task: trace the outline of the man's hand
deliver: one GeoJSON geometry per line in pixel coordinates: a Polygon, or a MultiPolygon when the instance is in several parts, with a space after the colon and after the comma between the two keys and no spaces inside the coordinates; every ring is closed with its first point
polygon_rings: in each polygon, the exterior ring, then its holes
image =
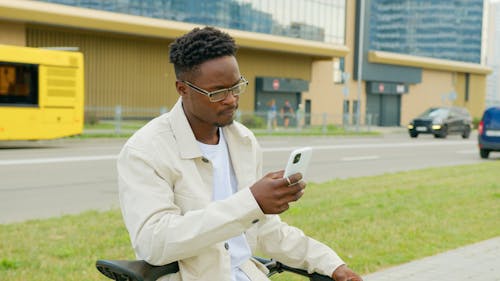
{"type": "Polygon", "coordinates": [[[345,265],[340,265],[333,273],[332,278],[336,281],[362,281],[362,278],[345,265]]]}
{"type": "Polygon", "coordinates": [[[290,202],[297,201],[303,194],[306,183],[301,180],[303,176],[299,173],[293,174],[288,178],[291,184],[289,186],[288,179],[283,178],[284,170],[276,172],[269,173],[250,187],[251,192],[258,203],[262,211],[266,214],[279,214],[287,210],[290,202]]]}

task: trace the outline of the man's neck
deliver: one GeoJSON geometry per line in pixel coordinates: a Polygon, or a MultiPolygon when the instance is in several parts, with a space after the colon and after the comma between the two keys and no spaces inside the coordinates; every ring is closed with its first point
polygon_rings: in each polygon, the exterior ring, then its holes
{"type": "Polygon", "coordinates": [[[200,129],[196,130],[192,128],[196,139],[201,143],[210,144],[214,145],[219,143],[219,128],[217,127],[212,127],[212,128],[201,130],[200,129]]]}
{"type": "Polygon", "coordinates": [[[209,123],[203,122],[195,117],[189,115],[184,111],[189,124],[194,135],[196,139],[200,142],[207,144],[218,144],[219,140],[219,127],[209,123]]]}

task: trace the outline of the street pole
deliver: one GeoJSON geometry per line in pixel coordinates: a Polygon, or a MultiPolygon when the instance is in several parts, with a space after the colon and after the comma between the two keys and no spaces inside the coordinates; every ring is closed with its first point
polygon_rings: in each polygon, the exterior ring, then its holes
{"type": "Polygon", "coordinates": [[[364,0],[359,0],[360,5],[359,14],[359,27],[358,50],[358,64],[357,83],[358,91],[357,96],[358,104],[356,110],[356,131],[359,132],[360,128],[360,112],[361,102],[362,80],[363,49],[364,29],[364,0]]]}

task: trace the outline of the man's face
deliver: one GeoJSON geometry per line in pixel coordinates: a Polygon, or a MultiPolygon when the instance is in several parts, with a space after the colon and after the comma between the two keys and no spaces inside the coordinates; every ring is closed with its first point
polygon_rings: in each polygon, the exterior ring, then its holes
{"type": "MultiPolygon", "coordinates": [[[[208,97],[198,92],[179,80],[176,84],[177,90],[182,97],[184,111],[193,129],[199,126],[207,126],[205,125],[220,127],[228,125],[232,123],[238,104],[239,97],[230,94],[223,100],[216,102],[211,102],[208,97]]],[[[240,82],[241,75],[239,69],[236,59],[232,56],[226,56],[207,61],[200,65],[194,74],[186,76],[186,80],[197,87],[210,92],[231,87],[240,82]]]]}

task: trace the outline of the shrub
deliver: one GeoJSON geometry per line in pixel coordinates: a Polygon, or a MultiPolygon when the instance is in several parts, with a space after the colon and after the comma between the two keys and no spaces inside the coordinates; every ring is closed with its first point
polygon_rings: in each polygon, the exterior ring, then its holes
{"type": "Polygon", "coordinates": [[[474,130],[475,129],[477,129],[481,119],[480,117],[474,117],[472,122],[474,130]]]}
{"type": "Polygon", "coordinates": [[[250,128],[254,129],[259,128],[265,128],[265,121],[263,117],[252,115],[243,115],[241,119],[241,123],[247,127],[250,128]]]}

